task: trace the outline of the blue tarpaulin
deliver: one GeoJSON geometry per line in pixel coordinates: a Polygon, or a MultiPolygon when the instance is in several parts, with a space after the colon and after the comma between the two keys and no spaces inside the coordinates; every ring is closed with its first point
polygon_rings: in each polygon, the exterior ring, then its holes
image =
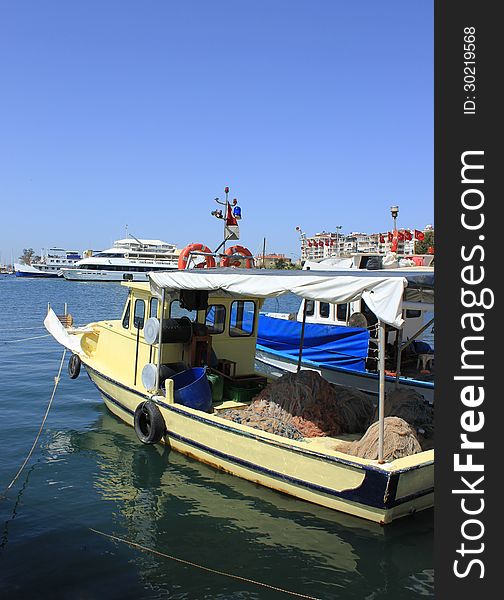
{"type": "MultiPolygon", "coordinates": [[[[369,333],[366,329],[341,326],[306,323],[303,344],[302,358],[318,363],[323,366],[341,367],[359,371],[365,371],[365,361],[368,351],[369,333]]],[[[260,315],[259,320],[257,344],[267,349],[273,350],[288,357],[298,359],[302,323],[283,319],[260,315]]]]}

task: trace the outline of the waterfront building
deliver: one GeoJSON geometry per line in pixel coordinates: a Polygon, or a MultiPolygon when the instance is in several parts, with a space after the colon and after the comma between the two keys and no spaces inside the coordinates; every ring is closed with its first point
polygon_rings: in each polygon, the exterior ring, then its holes
{"type": "Polygon", "coordinates": [[[280,265],[283,265],[285,267],[292,267],[292,259],[286,256],[285,254],[270,253],[264,255],[260,254],[254,257],[255,266],[258,268],[276,268],[280,265]]]}
{"type": "MultiPolygon", "coordinates": [[[[368,234],[361,232],[354,232],[346,234],[322,231],[312,236],[308,236],[301,232],[300,236],[301,248],[301,260],[318,260],[330,257],[350,255],[356,253],[375,253],[385,254],[390,251],[392,239],[392,231],[368,234]]],[[[401,255],[415,255],[415,231],[419,231],[425,234],[428,231],[433,231],[433,225],[428,225],[423,229],[411,228],[398,229],[398,242],[397,253],[401,255]]]]}

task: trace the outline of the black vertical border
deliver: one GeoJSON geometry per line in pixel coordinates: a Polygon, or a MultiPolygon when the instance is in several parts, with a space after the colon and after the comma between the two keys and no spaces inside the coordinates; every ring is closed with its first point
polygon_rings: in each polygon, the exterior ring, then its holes
{"type": "MultiPolygon", "coordinates": [[[[504,421],[502,407],[504,400],[504,316],[500,295],[497,290],[499,280],[504,280],[504,193],[500,179],[504,173],[503,152],[499,147],[503,129],[498,104],[500,95],[504,36],[503,25],[497,14],[498,3],[485,0],[435,0],[435,199],[436,319],[435,326],[436,348],[436,383],[435,582],[436,598],[476,599],[500,597],[498,579],[504,565],[500,565],[504,508],[504,421]],[[485,508],[478,517],[486,528],[483,537],[476,541],[464,540],[461,530],[464,520],[472,517],[463,514],[460,496],[451,491],[462,488],[461,475],[474,482],[475,474],[454,473],[454,454],[460,453],[461,415],[467,409],[460,401],[461,383],[453,378],[461,372],[461,339],[470,333],[462,329],[461,320],[463,312],[477,312],[462,306],[461,287],[470,288],[461,281],[461,269],[468,264],[474,264],[478,274],[483,265],[485,276],[483,284],[473,289],[490,288],[495,294],[494,308],[477,310],[484,314],[485,327],[483,331],[484,341],[475,345],[484,350],[484,383],[485,399],[479,410],[484,411],[484,428],[468,437],[484,441],[485,449],[473,451],[474,463],[484,463],[482,495],[467,495],[467,506],[475,508],[484,497],[485,508]],[[483,150],[484,184],[476,185],[484,194],[485,201],[481,211],[485,217],[485,224],[480,231],[468,231],[461,225],[461,195],[468,186],[461,182],[462,152],[483,150]],[[466,27],[475,27],[476,91],[464,90],[464,31],[466,27]],[[479,243],[484,247],[484,260],[479,251],[472,262],[463,262],[460,247],[472,248],[479,243]],[[473,563],[466,577],[458,578],[454,572],[454,560],[459,560],[459,571],[464,572],[473,558],[482,560],[485,569],[483,579],[480,565],[473,563]],[[475,96],[476,108],[474,115],[464,115],[464,103],[468,96],[475,96]],[[462,543],[474,552],[484,543],[484,551],[462,556],[459,552],[462,543]]],[[[473,524],[465,530],[475,536],[478,526],[473,524]]]]}

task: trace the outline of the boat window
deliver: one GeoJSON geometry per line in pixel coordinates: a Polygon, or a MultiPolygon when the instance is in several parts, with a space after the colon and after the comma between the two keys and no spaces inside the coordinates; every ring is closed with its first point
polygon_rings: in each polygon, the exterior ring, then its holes
{"type": "Polygon", "coordinates": [[[336,317],[338,321],[346,321],[348,312],[348,304],[336,304],[336,317]]]}
{"type": "Polygon", "coordinates": [[[123,317],[122,324],[123,328],[127,329],[129,328],[130,318],[130,312],[131,302],[132,301],[128,300],[126,309],[123,317]]]}
{"type": "Polygon", "coordinates": [[[143,329],[144,324],[145,310],[145,304],[144,300],[135,300],[134,323],[134,327],[139,329],[143,329]]]}
{"type": "Polygon", "coordinates": [[[320,317],[324,318],[328,318],[330,314],[330,307],[329,303],[325,302],[320,302],[319,307],[319,309],[320,317]]]}
{"type": "Polygon", "coordinates": [[[189,318],[192,322],[196,322],[197,318],[197,310],[191,310],[191,311],[181,307],[179,300],[173,300],[170,305],[170,318],[179,318],[185,316],[189,318]]]}
{"type": "Polygon", "coordinates": [[[206,318],[205,323],[207,327],[210,334],[219,334],[223,332],[225,327],[226,311],[225,307],[222,305],[209,305],[206,312],[206,318]]]}
{"type": "Polygon", "coordinates": [[[406,312],[406,318],[419,318],[421,315],[421,310],[407,309],[406,312]]]}
{"type": "Polygon", "coordinates": [[[158,299],[154,297],[150,299],[150,304],[149,317],[157,317],[158,309],[158,299]]]}
{"type": "Polygon", "coordinates": [[[252,335],[255,316],[255,302],[239,300],[233,302],[231,306],[231,311],[229,331],[230,336],[248,336],[252,335]]]}
{"type": "Polygon", "coordinates": [[[315,304],[314,300],[305,300],[306,306],[306,315],[309,316],[313,316],[315,311],[315,304]]]}

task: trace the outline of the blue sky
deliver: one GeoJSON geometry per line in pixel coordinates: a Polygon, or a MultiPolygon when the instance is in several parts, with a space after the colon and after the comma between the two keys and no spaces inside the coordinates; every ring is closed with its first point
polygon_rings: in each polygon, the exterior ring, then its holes
{"type": "Polygon", "coordinates": [[[241,243],[256,252],[267,237],[267,250],[299,256],[297,225],[309,234],[343,225],[342,231],[385,231],[391,228],[390,205],[399,204],[399,226],[420,228],[433,221],[433,3],[428,0],[177,0],[20,0],[0,2],[0,206],[0,263],[17,257],[24,247],[42,248],[57,245],[74,249],[103,248],[124,235],[125,227],[137,237],[159,238],[180,245],[199,241],[215,248],[222,237],[222,224],[209,214],[227,184],[242,208],[241,243]]]}

